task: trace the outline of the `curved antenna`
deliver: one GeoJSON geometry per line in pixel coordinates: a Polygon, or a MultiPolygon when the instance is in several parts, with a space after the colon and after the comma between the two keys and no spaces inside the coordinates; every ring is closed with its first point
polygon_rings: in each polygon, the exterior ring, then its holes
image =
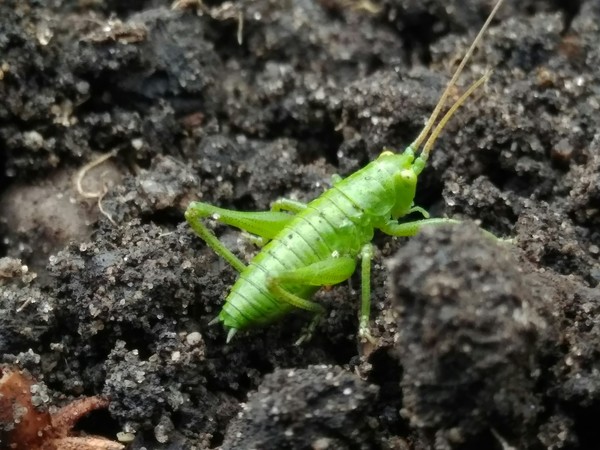
{"type": "Polygon", "coordinates": [[[418,149],[426,138],[433,126],[441,110],[445,104],[450,92],[468,61],[488,28],[494,16],[502,4],[504,0],[498,0],[498,1],[486,20],[486,21],[475,38],[443,92],[437,104],[418,137],[410,146],[415,151],[418,149]]]}
{"type": "Polygon", "coordinates": [[[445,126],[457,110],[475,90],[488,80],[492,73],[492,71],[490,70],[470,86],[446,113],[437,125],[426,142],[422,151],[419,156],[423,161],[427,161],[430,152],[435,142],[445,126]]]}

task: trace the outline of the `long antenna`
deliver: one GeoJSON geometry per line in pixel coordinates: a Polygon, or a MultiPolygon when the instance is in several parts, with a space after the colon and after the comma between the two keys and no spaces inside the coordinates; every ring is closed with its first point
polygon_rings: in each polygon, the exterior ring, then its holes
{"type": "Polygon", "coordinates": [[[492,73],[491,70],[487,72],[470,86],[452,106],[444,115],[432,132],[426,142],[420,155],[420,158],[425,161],[428,159],[430,151],[433,147],[435,142],[447,123],[449,121],[456,111],[466,100],[472,93],[488,80],[492,73]]]}
{"type": "Polygon", "coordinates": [[[415,141],[411,144],[411,148],[416,151],[421,145],[426,138],[433,126],[438,116],[445,104],[450,92],[468,61],[488,28],[494,16],[502,4],[504,0],[499,0],[489,15],[486,21],[475,38],[446,87],[432,113],[426,123],[423,129],[415,141]]]}

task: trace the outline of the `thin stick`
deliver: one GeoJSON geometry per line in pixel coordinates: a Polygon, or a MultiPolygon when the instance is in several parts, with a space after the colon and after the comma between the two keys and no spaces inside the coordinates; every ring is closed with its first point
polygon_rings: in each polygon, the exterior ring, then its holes
{"type": "Polygon", "coordinates": [[[89,171],[103,163],[118,153],[118,149],[115,149],[110,152],[104,154],[93,160],[82,167],[78,172],[75,181],[76,189],[79,195],[80,195],[84,198],[91,199],[97,199],[97,205],[100,212],[103,215],[115,226],[117,226],[117,224],[109,213],[103,208],[102,201],[108,190],[106,183],[103,187],[102,191],[95,192],[89,191],[85,191],[82,186],[83,180],[89,171]]]}
{"type": "Polygon", "coordinates": [[[83,180],[89,171],[96,167],[117,154],[118,150],[115,149],[110,152],[104,154],[88,163],[81,168],[78,172],[75,181],[76,187],[78,194],[85,198],[96,198],[101,197],[106,193],[101,191],[97,192],[86,191],[82,188],[82,184],[83,180]]]}

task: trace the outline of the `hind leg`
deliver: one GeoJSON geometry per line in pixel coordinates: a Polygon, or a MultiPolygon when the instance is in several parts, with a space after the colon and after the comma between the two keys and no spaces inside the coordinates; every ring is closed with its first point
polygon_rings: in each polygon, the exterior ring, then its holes
{"type": "Polygon", "coordinates": [[[296,346],[310,338],[320,319],[325,312],[323,306],[317,303],[299,296],[284,287],[284,285],[328,286],[337,284],[349,278],[353,273],[356,266],[356,262],[353,258],[345,257],[331,258],[300,268],[282,273],[268,281],[268,289],[277,299],[298,308],[312,312],[314,315],[304,334],[296,342],[296,346]]]}
{"type": "Polygon", "coordinates": [[[204,240],[209,247],[230,264],[239,272],[243,271],[246,266],[243,262],[221,243],[219,239],[204,225],[202,219],[211,217],[220,222],[240,229],[269,240],[279,233],[293,219],[292,215],[278,211],[244,212],[224,209],[202,202],[191,202],[185,213],[185,218],[196,234],[204,240]]]}

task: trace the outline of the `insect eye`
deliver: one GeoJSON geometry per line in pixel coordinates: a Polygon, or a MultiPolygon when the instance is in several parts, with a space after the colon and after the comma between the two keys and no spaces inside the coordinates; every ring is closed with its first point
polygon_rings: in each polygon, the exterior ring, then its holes
{"type": "Polygon", "coordinates": [[[403,180],[407,182],[416,182],[416,175],[413,170],[411,170],[407,169],[400,172],[400,175],[403,180]]]}

